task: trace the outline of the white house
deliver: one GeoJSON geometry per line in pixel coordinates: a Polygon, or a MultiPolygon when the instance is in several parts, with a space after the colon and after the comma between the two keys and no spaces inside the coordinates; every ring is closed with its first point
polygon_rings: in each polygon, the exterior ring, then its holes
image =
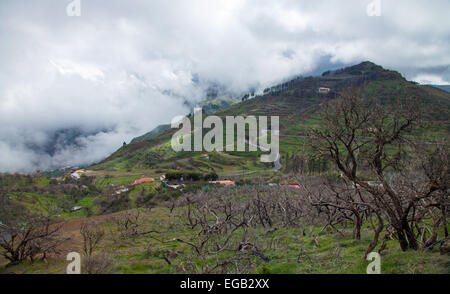
{"type": "Polygon", "coordinates": [[[174,185],[176,184],[172,185],[167,185],[167,187],[175,190],[179,189],[181,187],[185,187],[185,185],[184,184],[178,185],[174,185]]]}
{"type": "Polygon", "coordinates": [[[80,174],[75,172],[71,174],[71,178],[75,180],[79,180],[80,178],[80,174]]]}
{"type": "Polygon", "coordinates": [[[322,87],[321,86],[318,90],[319,93],[326,94],[330,92],[331,90],[330,88],[322,87]]]}
{"type": "Polygon", "coordinates": [[[116,191],[115,192],[116,195],[122,195],[120,194],[125,193],[129,191],[129,189],[127,188],[123,188],[121,189],[120,189],[116,191]]]}

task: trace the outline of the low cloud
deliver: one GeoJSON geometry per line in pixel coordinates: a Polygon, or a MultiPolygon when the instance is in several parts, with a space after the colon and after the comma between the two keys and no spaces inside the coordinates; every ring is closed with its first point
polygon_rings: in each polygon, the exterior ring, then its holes
{"type": "Polygon", "coordinates": [[[450,85],[450,82],[446,80],[444,80],[442,76],[435,75],[431,74],[421,74],[417,76],[413,79],[413,80],[421,84],[443,85],[450,85]]]}

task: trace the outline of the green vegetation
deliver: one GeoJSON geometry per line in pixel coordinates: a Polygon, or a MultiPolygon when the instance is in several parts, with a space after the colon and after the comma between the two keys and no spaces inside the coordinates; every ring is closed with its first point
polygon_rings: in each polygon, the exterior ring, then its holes
{"type": "MultiPolygon", "coordinates": [[[[175,131],[163,125],[123,146],[106,159],[88,168],[86,173],[77,181],[59,173],[38,173],[34,175],[0,175],[0,220],[2,224],[24,226],[32,216],[49,216],[54,223],[67,222],[72,240],[65,247],[71,250],[79,250],[82,242],[79,231],[81,222],[93,221],[106,235],[95,254],[106,254],[111,263],[108,272],[121,273],[364,273],[368,263],[364,257],[373,242],[377,224],[384,222],[373,251],[382,253],[382,273],[449,273],[450,259],[445,250],[449,224],[437,209],[428,210],[416,203],[413,211],[424,215],[412,228],[414,234],[420,237],[417,250],[401,250],[391,222],[397,217],[385,213],[387,209],[376,209],[368,199],[377,194],[367,182],[373,182],[382,191],[376,179],[386,179],[384,185],[393,186],[402,204],[412,195],[421,195],[416,187],[431,187],[432,207],[444,203],[432,193],[447,191],[441,187],[445,174],[433,182],[425,181],[442,168],[449,140],[450,94],[432,87],[418,85],[407,81],[398,73],[386,70],[370,62],[365,62],[356,66],[325,73],[320,77],[299,78],[267,89],[265,96],[247,97],[240,103],[223,97],[210,100],[204,106],[208,112],[220,116],[280,116],[280,149],[282,170],[274,172],[272,163],[261,163],[259,158],[264,152],[174,152],[169,143],[175,131]],[[421,118],[418,125],[403,136],[411,143],[397,142],[383,146],[381,155],[376,157],[374,144],[353,154],[352,146],[370,140],[371,145],[401,122],[394,116],[379,123],[375,120],[356,131],[357,139],[346,145],[347,131],[326,133],[341,126],[337,121],[324,119],[323,110],[332,105],[341,91],[364,83],[364,96],[373,98],[387,109],[402,109],[406,105],[416,105],[421,118]],[[361,194],[366,201],[365,206],[351,207],[352,203],[341,199],[354,199],[353,187],[363,187],[361,194]],[[323,142],[337,134],[345,136],[329,149],[312,142],[322,135],[323,142]],[[235,180],[237,187],[219,188],[207,182],[219,179],[235,180]],[[129,218],[137,213],[139,221],[131,220],[133,231],[122,228],[120,218],[129,218]],[[151,176],[157,181],[132,186],[134,180],[151,176]],[[302,189],[279,187],[277,183],[301,183],[302,189]],[[170,188],[158,179],[165,174],[169,184],[183,184],[176,189],[170,188]],[[334,148],[338,150],[340,162],[325,153],[334,148]],[[351,174],[351,162],[358,165],[357,177],[351,174]],[[318,87],[331,88],[329,93],[318,94],[318,87]],[[373,171],[382,161],[387,166],[377,173],[373,171]],[[341,171],[348,165],[350,178],[341,171]],[[354,233],[359,219],[360,236],[354,233]],[[199,249],[201,240],[206,240],[203,248],[199,249]],[[424,147],[418,152],[415,145],[424,147]],[[375,153],[374,160],[368,160],[375,153]]],[[[60,255],[44,261],[27,262],[5,267],[7,261],[0,257],[0,273],[64,273],[66,265],[65,256],[60,255]]]]}
{"type": "MultiPolygon", "coordinates": [[[[302,273],[313,274],[321,273],[338,274],[365,274],[369,262],[364,260],[364,253],[371,240],[370,228],[363,228],[362,240],[351,240],[351,228],[339,227],[343,235],[332,230],[324,230],[318,238],[314,237],[321,230],[320,226],[303,225],[297,228],[280,228],[272,233],[270,229],[260,228],[252,231],[252,238],[263,250],[264,256],[270,259],[267,263],[256,256],[250,255],[251,266],[244,272],[251,273],[294,274],[302,273]]],[[[183,208],[177,208],[171,212],[169,208],[155,208],[149,212],[142,210],[142,224],[141,231],[158,231],[164,234],[140,235],[129,238],[116,238],[112,234],[116,232],[116,227],[114,223],[107,223],[103,225],[106,232],[112,230],[96,253],[107,252],[112,260],[112,268],[110,273],[137,274],[185,273],[191,271],[188,265],[195,264],[199,271],[204,262],[193,254],[191,246],[178,242],[163,243],[157,240],[171,240],[175,238],[188,240],[193,239],[196,232],[183,225],[181,216],[185,214],[183,208]],[[166,257],[172,264],[167,264],[166,257]]],[[[381,259],[381,271],[385,274],[425,274],[449,274],[450,257],[440,254],[438,248],[432,251],[414,252],[402,252],[395,241],[389,241],[381,259]]],[[[64,258],[48,260],[48,262],[38,261],[32,264],[28,262],[2,269],[0,260],[0,273],[14,272],[19,273],[45,273],[64,274],[67,264],[64,258]]],[[[224,253],[221,258],[225,259],[233,254],[224,253]]]]}

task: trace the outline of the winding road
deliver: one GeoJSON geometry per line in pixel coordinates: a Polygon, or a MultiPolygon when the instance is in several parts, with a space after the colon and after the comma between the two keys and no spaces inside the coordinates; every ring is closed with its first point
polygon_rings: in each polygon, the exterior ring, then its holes
{"type": "MultiPolygon", "coordinates": [[[[253,174],[253,173],[269,171],[274,172],[278,172],[282,167],[280,160],[280,152],[279,154],[278,152],[276,161],[274,161],[274,166],[272,169],[268,170],[255,171],[232,174],[224,175],[227,176],[235,176],[253,174]]],[[[302,135],[283,135],[279,133],[278,132],[279,137],[296,138],[308,139],[308,138],[312,139],[316,139],[318,138],[314,136],[302,135]]],[[[448,145],[450,144],[437,142],[418,141],[412,142],[416,144],[431,145],[448,145]]],[[[261,150],[267,152],[271,151],[270,150],[270,149],[253,143],[246,139],[245,138],[245,142],[249,145],[257,147],[261,150]]],[[[268,132],[268,130],[262,130],[259,138],[262,137],[266,136],[268,132]]],[[[362,139],[356,139],[359,140],[364,140],[362,139]]]]}
{"type": "MultiPolygon", "coordinates": [[[[246,175],[253,174],[259,172],[263,172],[267,171],[274,172],[278,172],[282,167],[282,166],[280,161],[281,157],[279,152],[276,159],[274,162],[274,166],[272,169],[268,170],[263,170],[247,172],[232,174],[228,174],[223,176],[233,176],[246,175]]],[[[258,148],[263,151],[268,152],[270,151],[270,149],[253,143],[246,139],[245,138],[245,142],[249,145],[254,146],[258,148]]],[[[268,130],[262,130],[259,138],[262,137],[266,136],[268,132],[268,130]]]]}

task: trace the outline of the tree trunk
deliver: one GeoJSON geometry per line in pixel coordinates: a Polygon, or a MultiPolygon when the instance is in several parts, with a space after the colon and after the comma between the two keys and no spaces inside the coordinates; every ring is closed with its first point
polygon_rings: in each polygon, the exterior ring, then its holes
{"type": "MultiPolygon", "coordinates": [[[[376,213],[378,220],[378,225],[376,229],[374,227],[374,238],[367,250],[365,256],[366,259],[368,255],[368,254],[372,252],[376,247],[378,243],[379,236],[382,231],[384,227],[383,221],[381,215],[380,217],[379,213],[376,213]]],[[[383,249],[382,247],[379,252],[383,249]]]]}
{"type": "Polygon", "coordinates": [[[402,251],[406,251],[410,249],[417,250],[418,248],[418,244],[415,236],[408,223],[406,222],[402,222],[401,227],[399,227],[395,228],[400,245],[402,251]]]}
{"type": "Polygon", "coordinates": [[[406,252],[409,248],[408,242],[405,236],[405,234],[402,228],[395,228],[395,229],[400,246],[402,251],[406,252]]]}
{"type": "Polygon", "coordinates": [[[442,216],[444,230],[444,234],[446,238],[449,236],[447,225],[447,209],[445,205],[443,205],[441,206],[442,216]]]}
{"type": "Polygon", "coordinates": [[[417,241],[416,237],[408,222],[406,218],[405,217],[403,223],[402,221],[402,226],[407,238],[408,244],[409,249],[418,250],[419,247],[417,241]]]}
{"type": "Polygon", "coordinates": [[[359,213],[354,213],[354,224],[353,235],[353,239],[361,240],[361,231],[362,221],[361,217],[359,213]]]}

